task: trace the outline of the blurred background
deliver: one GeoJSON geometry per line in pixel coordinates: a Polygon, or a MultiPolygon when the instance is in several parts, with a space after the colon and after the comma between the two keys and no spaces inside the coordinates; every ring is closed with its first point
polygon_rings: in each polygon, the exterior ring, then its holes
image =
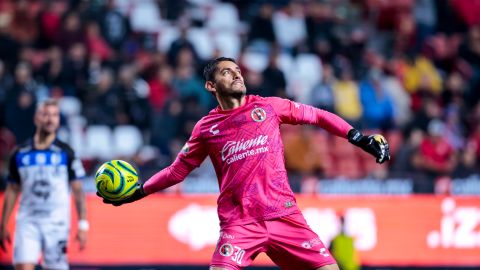
{"type": "MultiPolygon", "coordinates": [[[[119,210],[104,207],[94,195],[93,174],[100,164],[109,159],[122,159],[132,162],[144,180],[170,164],[189,136],[194,124],[217,103],[205,89],[201,72],[206,61],[219,56],[234,57],[240,65],[250,94],[284,97],[334,112],[365,133],[382,132],[391,145],[392,161],[380,166],[369,156],[342,139],[329,135],[322,129],[305,126],[283,126],[286,164],[292,187],[306,211],[307,219],[327,243],[340,230],[338,211],[346,214],[346,226],[355,239],[364,268],[480,268],[480,49],[480,0],[248,0],[0,0],[0,177],[5,180],[8,157],[15,147],[34,133],[33,114],[37,103],[49,97],[59,99],[63,122],[58,136],[70,144],[81,159],[89,175],[83,182],[88,194],[92,227],[91,244],[84,253],[72,253],[73,266],[120,269],[120,265],[144,265],[152,269],[176,265],[177,269],[207,265],[218,237],[218,227],[215,210],[215,194],[219,191],[212,164],[207,160],[182,183],[145,202],[119,210]],[[132,234],[128,252],[105,254],[104,250],[120,245],[111,230],[112,226],[123,234],[132,234]],[[137,245],[131,226],[162,235],[137,245]],[[200,226],[210,234],[180,224],[194,224],[207,217],[211,217],[200,226]]],[[[0,262],[7,266],[10,257],[0,253],[0,262]]],[[[268,260],[260,258],[258,267],[271,265],[268,260]]],[[[5,181],[1,181],[0,190],[5,187],[5,181]]]]}

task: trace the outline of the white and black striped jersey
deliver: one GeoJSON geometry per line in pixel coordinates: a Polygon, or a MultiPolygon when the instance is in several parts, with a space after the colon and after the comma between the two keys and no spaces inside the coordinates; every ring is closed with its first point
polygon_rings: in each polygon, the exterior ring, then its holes
{"type": "Polygon", "coordinates": [[[80,160],[76,158],[73,150],[66,144],[56,139],[48,149],[40,150],[34,148],[33,139],[29,141],[19,146],[10,158],[8,181],[20,184],[21,188],[20,206],[17,215],[17,221],[26,220],[31,220],[40,221],[45,219],[51,222],[70,222],[70,182],[85,177],[85,172],[83,166],[80,160]]]}

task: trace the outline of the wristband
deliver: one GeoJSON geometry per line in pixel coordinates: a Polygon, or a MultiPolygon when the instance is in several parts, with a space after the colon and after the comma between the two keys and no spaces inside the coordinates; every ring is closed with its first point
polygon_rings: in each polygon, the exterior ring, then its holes
{"type": "Polygon", "coordinates": [[[89,230],[90,226],[88,220],[83,219],[78,221],[78,230],[87,231],[89,230]]]}

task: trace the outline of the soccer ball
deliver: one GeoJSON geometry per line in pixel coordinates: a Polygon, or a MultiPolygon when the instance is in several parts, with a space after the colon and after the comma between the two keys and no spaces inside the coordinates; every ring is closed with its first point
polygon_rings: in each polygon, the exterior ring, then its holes
{"type": "Polygon", "coordinates": [[[118,201],[127,198],[133,194],[137,185],[138,177],[136,170],[128,162],[120,160],[111,160],[101,165],[97,171],[95,176],[96,188],[100,196],[111,201],[118,201]]]}

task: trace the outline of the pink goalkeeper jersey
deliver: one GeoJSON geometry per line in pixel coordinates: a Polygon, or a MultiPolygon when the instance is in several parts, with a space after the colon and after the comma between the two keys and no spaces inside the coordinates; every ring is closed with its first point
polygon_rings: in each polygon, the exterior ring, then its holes
{"type": "Polygon", "coordinates": [[[147,194],[163,189],[182,181],[192,170],[200,165],[208,155],[211,159],[217,175],[220,192],[218,199],[218,213],[221,226],[245,224],[255,221],[270,219],[290,214],[299,211],[295,198],[288,181],[284,158],[284,148],[280,133],[280,124],[311,124],[321,127],[338,136],[345,137],[352,127],[339,117],[329,112],[280,98],[272,97],[265,98],[257,96],[247,95],[245,105],[232,110],[222,110],[217,107],[197,123],[190,138],[172,165],[166,168],[150,178],[144,185],[144,189],[147,194]]]}

